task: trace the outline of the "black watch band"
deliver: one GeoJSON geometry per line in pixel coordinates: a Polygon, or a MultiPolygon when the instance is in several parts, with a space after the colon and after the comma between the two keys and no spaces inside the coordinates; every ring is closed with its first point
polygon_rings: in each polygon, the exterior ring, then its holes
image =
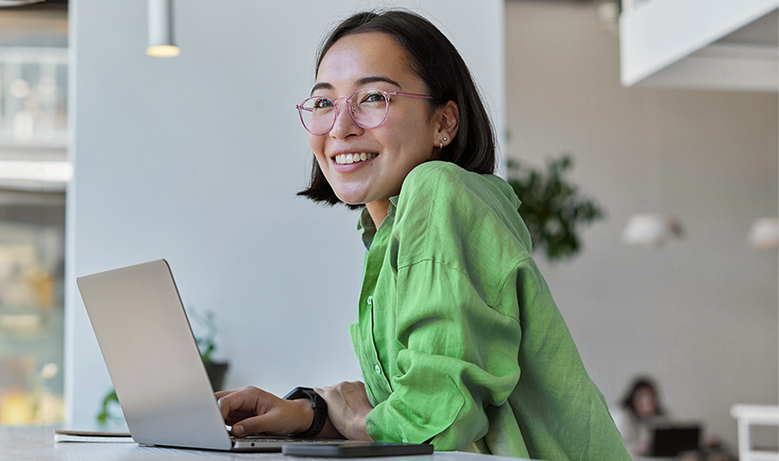
{"type": "Polygon", "coordinates": [[[303,398],[310,398],[314,414],[312,425],[306,430],[293,436],[300,438],[309,438],[318,435],[323,429],[327,420],[327,405],[324,399],[317,393],[313,389],[305,387],[297,387],[285,396],[284,399],[293,400],[303,398]]]}

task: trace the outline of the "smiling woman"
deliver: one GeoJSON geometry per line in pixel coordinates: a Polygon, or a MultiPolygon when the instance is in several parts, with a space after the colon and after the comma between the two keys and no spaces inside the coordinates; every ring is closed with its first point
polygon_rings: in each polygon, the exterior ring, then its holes
{"type": "Polygon", "coordinates": [[[517,211],[519,201],[508,183],[491,174],[496,160],[492,128],[471,75],[455,47],[428,21],[412,12],[394,11],[358,13],[337,26],[320,50],[315,83],[309,97],[297,106],[315,158],[310,186],[299,194],[315,201],[363,208],[359,223],[367,250],[357,323],[351,326],[352,341],[366,382],[344,383],[321,389],[296,390],[286,401],[253,387],[217,393],[222,413],[236,435],[261,432],[396,442],[433,443],[437,450],[464,450],[528,458],[567,460],[630,460],[603,397],[588,375],[566,325],[532,257],[529,233],[517,211]]]}
{"type": "Polygon", "coordinates": [[[407,65],[408,58],[402,47],[389,35],[379,32],[366,32],[346,36],[334,43],[320,61],[315,88],[312,93],[319,105],[326,101],[333,105],[331,124],[324,134],[309,133],[309,140],[319,168],[338,199],[348,204],[365,204],[374,222],[380,224],[386,216],[390,197],[398,195],[402,182],[412,169],[422,163],[437,158],[438,147],[456,135],[459,121],[457,106],[452,100],[432,113],[425,99],[434,99],[424,94],[427,90],[426,85],[407,65]],[[346,104],[338,105],[339,95],[345,95],[346,104]],[[361,161],[353,162],[355,153],[361,161]],[[349,116],[338,117],[339,112],[349,116]],[[362,161],[362,154],[366,154],[366,160],[362,161]]]}

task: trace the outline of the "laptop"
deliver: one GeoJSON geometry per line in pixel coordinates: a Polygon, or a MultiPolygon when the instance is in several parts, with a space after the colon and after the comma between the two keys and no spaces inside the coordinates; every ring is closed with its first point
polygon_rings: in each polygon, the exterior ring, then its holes
{"type": "Polygon", "coordinates": [[[344,445],[344,440],[310,439],[269,436],[255,436],[239,439],[231,437],[224,422],[170,269],[165,259],[77,278],[77,283],[133,439],[140,444],[215,450],[280,452],[285,445],[303,443],[344,445]]]}
{"type": "Polygon", "coordinates": [[[670,426],[658,427],[653,430],[653,439],[650,454],[655,457],[674,457],[683,451],[695,450],[699,448],[700,430],[700,426],[696,425],[688,425],[684,426],[670,426]]]}

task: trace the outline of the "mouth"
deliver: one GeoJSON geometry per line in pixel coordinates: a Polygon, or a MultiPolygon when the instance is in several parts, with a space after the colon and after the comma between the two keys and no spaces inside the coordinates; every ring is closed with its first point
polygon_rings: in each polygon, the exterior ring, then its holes
{"type": "Polygon", "coordinates": [[[366,153],[365,152],[361,153],[338,154],[334,158],[335,163],[342,165],[349,164],[357,163],[370,160],[376,157],[379,154],[371,153],[366,153]]]}

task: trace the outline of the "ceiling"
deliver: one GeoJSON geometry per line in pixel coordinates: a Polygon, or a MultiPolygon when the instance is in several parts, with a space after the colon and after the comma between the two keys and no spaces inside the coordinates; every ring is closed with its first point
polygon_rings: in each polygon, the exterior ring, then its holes
{"type": "Polygon", "coordinates": [[[66,1],[48,1],[44,3],[29,5],[0,8],[0,46],[30,46],[53,47],[67,47],[68,29],[68,14],[66,1]]]}
{"type": "Polygon", "coordinates": [[[716,43],[723,43],[745,45],[772,46],[779,47],[779,10],[775,10],[762,17],[726,36],[717,41],[716,43]]]}

